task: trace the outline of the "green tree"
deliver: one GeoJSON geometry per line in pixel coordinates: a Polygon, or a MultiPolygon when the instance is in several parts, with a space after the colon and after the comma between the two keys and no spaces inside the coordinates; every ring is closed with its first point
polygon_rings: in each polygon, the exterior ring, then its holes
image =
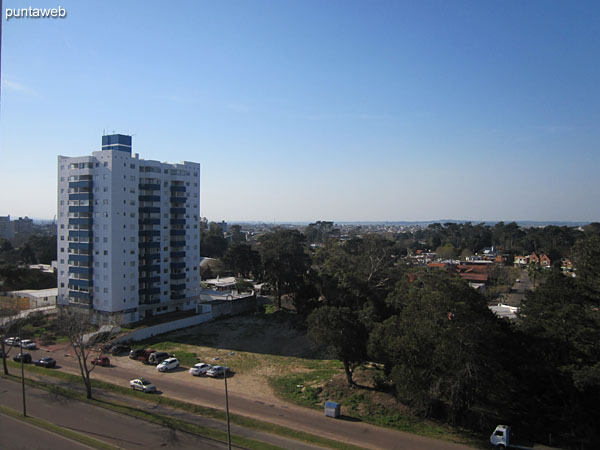
{"type": "Polygon", "coordinates": [[[536,287],[536,281],[539,277],[541,273],[541,268],[538,263],[532,262],[530,263],[529,263],[526,269],[529,277],[532,281],[533,287],[534,290],[536,287]]]}
{"type": "Polygon", "coordinates": [[[340,233],[339,230],[334,228],[334,222],[324,221],[317,221],[316,223],[312,223],[308,225],[304,231],[304,233],[309,243],[320,244],[327,242],[330,238],[338,237],[340,233]]]}
{"type": "Polygon", "coordinates": [[[597,419],[600,415],[599,401],[600,397],[600,312],[595,301],[587,295],[577,279],[564,276],[557,272],[552,272],[547,280],[534,291],[528,292],[521,306],[519,328],[527,340],[527,346],[532,356],[531,368],[527,372],[538,375],[526,385],[529,391],[539,394],[529,399],[530,403],[527,408],[536,410],[538,415],[546,420],[550,429],[563,430],[562,434],[570,434],[572,438],[586,436],[590,439],[600,442],[597,436],[597,419]]]}
{"type": "Polygon", "coordinates": [[[600,303],[600,234],[588,237],[577,242],[573,247],[572,251],[573,259],[575,264],[577,277],[580,281],[582,286],[597,303],[600,303]]]}
{"type": "Polygon", "coordinates": [[[21,250],[20,255],[22,262],[26,264],[35,264],[37,263],[37,259],[33,250],[29,244],[26,244],[21,250]]]}
{"type": "Polygon", "coordinates": [[[232,225],[230,228],[231,243],[236,244],[242,243],[246,242],[246,238],[245,234],[241,231],[241,226],[239,225],[232,225]]]}
{"type": "Polygon", "coordinates": [[[401,282],[387,300],[396,314],[374,327],[369,340],[369,351],[373,358],[384,363],[399,398],[425,416],[443,417],[454,423],[461,423],[468,419],[473,410],[487,402],[489,394],[494,391],[494,382],[502,371],[497,350],[502,340],[502,333],[496,319],[487,307],[485,299],[458,277],[440,271],[419,273],[412,282],[401,282]]]}
{"type": "Polygon", "coordinates": [[[447,259],[451,259],[456,258],[458,254],[458,250],[451,244],[447,243],[443,246],[438,247],[435,251],[436,255],[440,258],[447,259]]]}
{"type": "Polygon", "coordinates": [[[281,308],[281,299],[283,295],[293,293],[302,285],[304,276],[310,267],[310,258],[305,248],[305,238],[303,234],[296,230],[278,228],[274,231],[261,236],[257,247],[261,256],[263,279],[275,289],[278,307],[281,308]]]}
{"type": "Polygon", "coordinates": [[[260,266],[260,255],[256,250],[252,249],[251,245],[243,243],[232,243],[223,256],[222,260],[225,265],[237,275],[239,274],[243,277],[248,277],[252,274],[256,275],[258,273],[260,266]]]}
{"type": "Polygon", "coordinates": [[[207,226],[204,222],[200,222],[200,251],[202,256],[208,257],[219,258],[223,256],[228,246],[227,240],[225,238],[221,229],[217,223],[212,222],[207,226]]]}
{"type": "Polygon", "coordinates": [[[353,372],[356,366],[366,360],[366,345],[368,334],[366,329],[352,310],[346,307],[338,307],[324,306],[315,310],[307,318],[309,337],[316,345],[330,349],[336,357],[343,363],[348,385],[352,387],[355,383],[353,379],[353,372]]]}

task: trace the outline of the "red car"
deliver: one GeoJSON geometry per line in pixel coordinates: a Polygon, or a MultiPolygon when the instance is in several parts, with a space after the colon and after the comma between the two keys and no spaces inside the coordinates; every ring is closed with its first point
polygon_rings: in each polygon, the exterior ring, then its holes
{"type": "Polygon", "coordinates": [[[110,359],[106,356],[99,356],[91,361],[92,364],[94,365],[98,365],[104,367],[110,366],[110,359]]]}

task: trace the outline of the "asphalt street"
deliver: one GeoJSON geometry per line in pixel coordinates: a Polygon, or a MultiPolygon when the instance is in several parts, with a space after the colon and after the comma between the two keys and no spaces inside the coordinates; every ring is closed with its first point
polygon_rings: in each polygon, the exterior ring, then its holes
{"type": "Polygon", "coordinates": [[[506,303],[507,305],[519,307],[525,296],[525,293],[529,290],[533,288],[532,283],[525,270],[522,270],[520,276],[520,282],[517,282],[512,286],[510,294],[507,297],[506,303]]]}
{"type": "Polygon", "coordinates": [[[50,449],[73,450],[89,450],[89,447],[54,433],[14,418],[0,414],[0,448],[4,450],[45,450],[50,449]]]}
{"type": "MultiPolygon", "coordinates": [[[[194,448],[219,449],[226,448],[227,445],[174,430],[64,397],[43,390],[27,387],[26,395],[28,415],[33,416],[111,444],[124,449],[137,449],[194,448]]],[[[54,441],[46,443],[45,439],[53,439],[57,436],[36,428],[39,440],[37,446],[31,447],[31,437],[28,431],[7,420],[5,424],[10,426],[2,429],[2,448],[22,448],[59,449],[68,448],[64,442],[54,441]]],[[[0,392],[1,404],[21,412],[22,401],[20,384],[6,379],[0,379],[0,392]]],[[[69,448],[79,449],[86,447],[69,440],[65,440],[77,446],[69,448]]],[[[2,416],[3,421],[10,418],[2,416]]]]}

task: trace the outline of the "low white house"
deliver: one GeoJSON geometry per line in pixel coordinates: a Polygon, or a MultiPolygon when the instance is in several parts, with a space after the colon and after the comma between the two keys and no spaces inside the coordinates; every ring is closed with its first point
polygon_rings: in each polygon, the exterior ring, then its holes
{"type": "Polygon", "coordinates": [[[40,308],[41,307],[56,306],[57,302],[58,290],[57,288],[50,288],[52,289],[34,290],[26,290],[12,291],[7,294],[14,297],[25,298],[30,298],[30,309],[40,308]]]}

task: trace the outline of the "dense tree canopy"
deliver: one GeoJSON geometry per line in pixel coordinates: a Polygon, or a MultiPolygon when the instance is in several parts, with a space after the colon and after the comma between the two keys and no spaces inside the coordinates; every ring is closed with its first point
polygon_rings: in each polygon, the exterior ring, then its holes
{"type": "Polygon", "coordinates": [[[493,381],[502,370],[498,363],[497,350],[502,336],[500,325],[488,308],[484,298],[459,278],[441,271],[420,274],[413,282],[401,282],[387,300],[395,314],[376,326],[371,334],[369,345],[370,354],[376,359],[384,363],[394,385],[398,397],[423,414],[447,418],[455,424],[470,419],[475,407],[484,403],[493,381]]]}
{"type": "Polygon", "coordinates": [[[275,290],[278,305],[280,309],[282,295],[293,293],[303,284],[304,277],[310,266],[310,258],[306,250],[304,235],[297,230],[285,229],[276,229],[276,230],[261,236],[257,247],[261,256],[262,266],[262,278],[270,284],[275,290]]]}

